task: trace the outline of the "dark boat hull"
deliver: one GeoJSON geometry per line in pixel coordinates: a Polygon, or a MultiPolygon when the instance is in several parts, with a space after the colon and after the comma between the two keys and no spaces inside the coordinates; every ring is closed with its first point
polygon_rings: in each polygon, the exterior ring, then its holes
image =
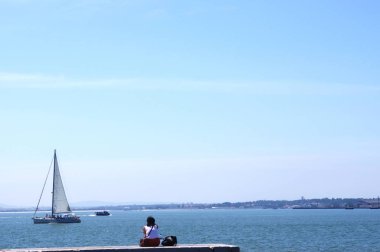
{"type": "Polygon", "coordinates": [[[98,211],[100,212],[95,212],[96,216],[108,216],[111,214],[107,211],[98,211]]]}
{"type": "Polygon", "coordinates": [[[75,216],[71,216],[69,217],[64,217],[60,218],[56,217],[35,217],[33,218],[34,224],[45,224],[56,223],[60,224],[67,223],[81,223],[81,221],[79,217],[75,216]]]}

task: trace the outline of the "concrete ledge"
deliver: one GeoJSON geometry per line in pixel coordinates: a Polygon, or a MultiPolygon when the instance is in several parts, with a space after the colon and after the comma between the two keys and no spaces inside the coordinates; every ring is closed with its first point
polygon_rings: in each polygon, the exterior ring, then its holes
{"type": "Polygon", "coordinates": [[[240,252],[240,248],[238,246],[221,244],[182,244],[177,246],[169,247],[165,247],[161,246],[157,247],[144,247],[144,248],[137,246],[111,246],[77,247],[72,247],[50,248],[28,248],[16,249],[0,250],[2,252],[81,252],[79,251],[88,252],[130,252],[128,251],[137,252],[176,252],[174,251],[183,252],[240,252]]]}

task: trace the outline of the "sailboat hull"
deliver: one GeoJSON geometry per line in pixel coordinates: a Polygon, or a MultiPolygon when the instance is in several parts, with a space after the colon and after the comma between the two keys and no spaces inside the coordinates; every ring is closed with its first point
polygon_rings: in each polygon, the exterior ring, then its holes
{"type": "Polygon", "coordinates": [[[59,223],[57,224],[66,223],[81,223],[81,221],[79,217],[75,216],[68,216],[64,217],[35,217],[33,218],[34,224],[42,224],[59,223]]]}

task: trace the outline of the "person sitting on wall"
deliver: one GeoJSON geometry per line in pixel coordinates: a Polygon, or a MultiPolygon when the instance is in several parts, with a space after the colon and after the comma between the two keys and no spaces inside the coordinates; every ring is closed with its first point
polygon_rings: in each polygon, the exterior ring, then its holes
{"type": "Polygon", "coordinates": [[[148,216],[150,217],[147,217],[147,222],[146,226],[143,227],[143,230],[144,238],[140,240],[140,246],[143,247],[154,247],[159,246],[160,242],[160,236],[158,230],[158,225],[155,224],[155,220],[152,216],[148,216]]]}

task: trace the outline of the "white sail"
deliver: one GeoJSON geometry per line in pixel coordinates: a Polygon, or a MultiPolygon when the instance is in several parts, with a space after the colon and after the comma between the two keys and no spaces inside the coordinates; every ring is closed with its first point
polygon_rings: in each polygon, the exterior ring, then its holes
{"type": "Polygon", "coordinates": [[[71,212],[71,210],[67,200],[62,181],[58,165],[57,156],[56,158],[56,154],[54,151],[54,167],[53,190],[52,209],[52,213],[55,214],[63,213],[67,213],[71,212]]]}

